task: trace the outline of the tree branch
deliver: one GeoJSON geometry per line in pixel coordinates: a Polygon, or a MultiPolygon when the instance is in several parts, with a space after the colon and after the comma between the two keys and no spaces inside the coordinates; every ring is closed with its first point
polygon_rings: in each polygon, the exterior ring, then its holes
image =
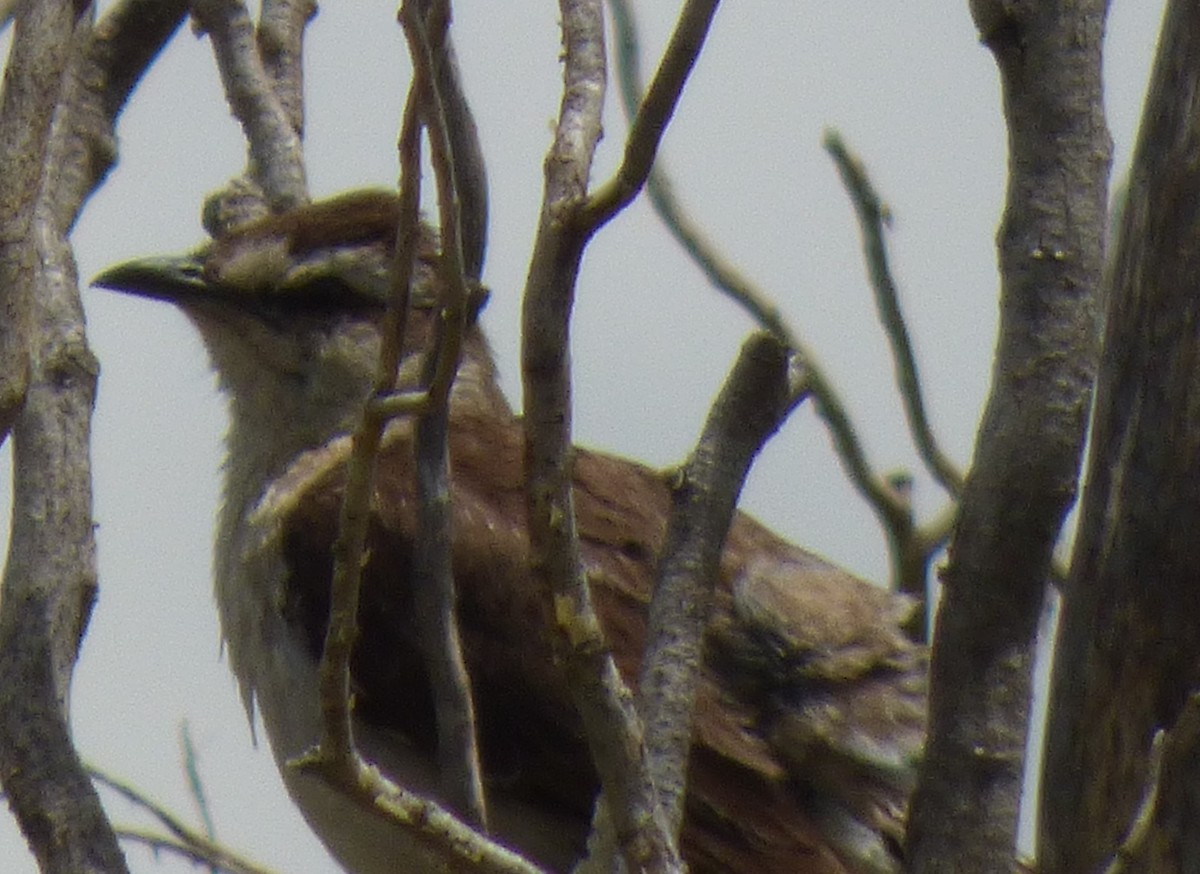
{"type": "Polygon", "coordinates": [[[27,354],[28,390],[14,426],[14,502],[10,548],[0,596],[0,771],[11,806],[43,872],[113,872],[126,870],[116,839],[72,745],[67,720],[67,699],[73,668],[97,588],[91,498],[88,440],[98,367],[85,339],[82,310],[65,225],[57,220],[59,175],[44,168],[60,169],[65,181],[74,177],[61,164],[77,91],[71,66],[85,60],[91,20],[78,18],[72,2],[25,4],[18,19],[0,114],[0,141],[12,163],[0,182],[0,286],[17,296],[17,309],[10,311],[27,354]]]}
{"type": "Polygon", "coordinates": [[[66,236],[84,202],[116,159],[112,126],[140,76],[184,18],[184,3],[131,0],[117,5],[94,30],[76,21],[71,3],[28,4],[11,59],[5,106],[0,124],[13,163],[0,180],[2,209],[18,211],[8,220],[27,222],[23,235],[5,240],[28,251],[11,262],[25,265],[2,285],[29,297],[33,384],[16,436],[13,527],[0,610],[0,768],[11,803],[45,871],[121,871],[125,864],[94,792],[71,745],[65,719],[66,690],[96,589],[87,442],[97,366],[86,345],[73,259],[66,236]],[[43,167],[54,167],[37,192],[43,167]]]}
{"type": "MultiPolygon", "coordinates": [[[[872,468],[840,396],[813,353],[787,323],[776,303],[719,252],[688,214],[674,193],[675,187],[660,157],[653,166],[646,184],[648,199],[663,223],[716,289],[742,307],[760,326],[776,335],[803,360],[806,373],[806,387],[813,397],[816,412],[829,431],[841,463],[852,484],[875,513],[888,536],[892,571],[891,588],[917,595],[924,601],[927,570],[933,554],[945,544],[950,528],[942,519],[919,529],[915,526],[910,499],[872,468]]],[[[616,28],[617,72],[625,115],[631,120],[637,115],[641,97],[639,52],[640,46],[636,23],[628,0],[609,0],[616,28]]],[[[923,639],[924,611],[911,621],[913,635],[923,639]]]]}
{"type": "Polygon", "coordinates": [[[231,110],[242,125],[249,147],[249,176],[263,188],[271,213],[283,212],[307,202],[308,196],[301,140],[292,120],[303,113],[294,107],[285,109],[260,58],[250,17],[241,0],[194,0],[192,13],[199,27],[209,35],[231,110]]]}
{"type": "Polygon", "coordinates": [[[451,157],[459,206],[459,224],[465,274],[471,280],[478,281],[482,276],[487,244],[488,192],[485,162],[473,114],[467,101],[450,34],[450,4],[445,0],[420,0],[419,5],[428,19],[431,10],[437,14],[430,18],[430,47],[433,57],[433,82],[437,90],[446,133],[446,151],[451,157]]]}
{"type": "Polygon", "coordinates": [[[94,766],[86,768],[92,779],[115,792],[136,806],[148,812],[167,830],[168,836],[128,827],[117,827],[118,838],[144,844],[155,850],[164,850],[184,857],[198,864],[214,867],[229,874],[272,874],[269,870],[240,856],[211,837],[191,828],[160,804],[152,800],[135,787],[104,772],[94,766]]]}
{"type": "Polygon", "coordinates": [[[541,215],[524,296],[522,320],[522,374],[524,390],[526,494],[533,575],[554,607],[555,622],[551,632],[585,729],[622,856],[633,871],[678,871],[683,866],[660,811],[645,765],[640,725],[632,700],[607,649],[582,570],[571,485],[571,386],[569,362],[569,319],[580,262],[590,231],[580,220],[579,210],[587,201],[587,183],[600,131],[606,72],[602,9],[599,0],[560,0],[564,49],[564,91],[553,143],[545,164],[545,185],[541,215]]]}
{"type": "Polygon", "coordinates": [[[400,16],[413,60],[414,78],[427,131],[438,194],[441,253],[438,275],[441,291],[439,328],[433,348],[428,352],[423,382],[428,385],[432,404],[417,421],[414,438],[419,522],[414,558],[414,606],[421,618],[421,641],[434,692],[440,777],[446,796],[466,820],[484,831],[488,829],[471,686],[463,657],[456,612],[457,600],[452,567],[452,511],[449,486],[449,407],[451,384],[458,367],[467,315],[467,297],[456,167],[437,72],[451,62],[436,55],[431,45],[446,46],[445,28],[450,21],[448,0],[426,15],[422,3],[402,3],[400,16]],[[430,37],[425,21],[437,19],[440,33],[430,37]]]}
{"type": "Polygon", "coordinates": [[[709,619],[711,595],[718,579],[723,545],[744,481],[754,457],[804,396],[802,372],[788,349],[771,334],[759,333],[747,340],[733,369],[712,408],[697,447],[674,479],[673,502],[649,614],[648,641],[639,682],[639,709],[644,725],[648,767],[666,818],[676,840],[683,820],[687,762],[691,745],[694,708],[702,661],[703,634],[709,619]]]}
{"type": "Polygon", "coordinates": [[[915,872],[1002,872],[1012,864],[1022,779],[1035,637],[1053,550],[1066,511],[1075,495],[1096,357],[1093,296],[1100,279],[1111,146],[1103,114],[1101,86],[1101,46],[1107,2],[1100,0],[1047,4],[976,3],[971,3],[977,24],[1000,69],[1009,134],[1009,188],[998,245],[1001,277],[1001,322],[991,392],[979,432],[946,569],[931,672],[930,736],[911,815],[909,837],[910,860],[915,872]]]}
{"type": "Polygon", "coordinates": [[[854,205],[863,238],[864,252],[878,312],[892,351],[896,377],[912,437],[922,459],[938,483],[954,498],[959,498],[962,486],[962,474],[938,446],[926,413],[915,356],[903,314],[900,309],[897,289],[891,274],[883,231],[886,221],[885,208],[859,159],[851,154],[836,131],[828,130],[824,138],[824,146],[834,161],[854,205]]]}
{"type": "MultiPolygon", "coordinates": [[[[1200,255],[1195,244],[1200,228],[1200,123],[1194,103],[1200,84],[1200,7],[1175,0],[1167,4],[1111,269],[1087,486],[1062,607],[1048,721],[1039,842],[1042,870],[1050,874],[1099,871],[1123,840],[1148,783],[1149,756],[1155,732],[1178,722],[1200,682],[1200,630],[1195,617],[1200,541],[1182,533],[1200,526],[1196,460],[1200,455],[1200,297],[1200,255]]],[[[1169,867],[1137,866],[1137,870],[1197,870],[1195,808],[1176,821],[1175,862],[1169,867]]],[[[1184,771],[1195,792],[1195,759],[1184,771]]]]}
{"type": "Polygon", "coordinates": [[[257,49],[265,71],[271,82],[271,92],[279,102],[293,131],[301,141],[304,135],[303,70],[303,41],[308,23],[316,16],[317,8],[316,0],[264,0],[255,31],[257,49]]]}
{"type": "Polygon", "coordinates": [[[598,189],[581,211],[580,221],[588,228],[596,230],[628,205],[644,186],[651,172],[659,145],[680,98],[688,77],[702,48],[720,0],[688,0],[682,10],[650,87],[640,101],[627,138],[623,160],[614,178],[598,189]]]}
{"type": "Polygon", "coordinates": [[[0,444],[6,438],[25,401],[32,370],[33,319],[32,240],[33,207],[42,177],[52,115],[62,92],[68,47],[73,41],[74,14],[68,3],[58,2],[43,10],[23,10],[14,27],[14,47],[0,109],[0,149],[6,157],[5,173],[0,174],[0,313],[4,314],[0,322],[0,444]]]}

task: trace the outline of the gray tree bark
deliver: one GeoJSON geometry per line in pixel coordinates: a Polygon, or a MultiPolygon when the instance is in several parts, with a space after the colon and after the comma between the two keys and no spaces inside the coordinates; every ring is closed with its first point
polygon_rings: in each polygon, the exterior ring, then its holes
{"type": "Polygon", "coordinates": [[[1012,865],[1022,779],[1035,637],[1052,551],[1064,516],[1074,497],[1095,365],[1094,291],[1100,281],[1110,147],[1101,98],[1101,45],[1107,4],[1101,0],[1065,0],[1039,3],[975,0],[971,5],[975,21],[1000,70],[1009,136],[1009,183],[998,243],[1001,278],[1000,327],[991,391],[976,444],[973,468],[965,484],[944,582],[931,666],[929,736],[919,784],[912,805],[908,842],[911,867],[918,872],[1008,872],[1012,865]]]}
{"type": "MultiPolygon", "coordinates": [[[[1200,2],[1173,0],[1168,7],[1137,150],[1115,258],[1088,482],[1070,582],[1065,592],[1049,722],[1040,829],[1041,869],[1048,874],[1096,871],[1122,844],[1151,781],[1148,756],[1156,729],[1173,729],[1191,692],[1200,685],[1200,340],[1200,66],[1200,2]]],[[[1189,792],[1166,791],[1155,814],[1156,850],[1124,870],[1200,871],[1200,815],[1194,782],[1189,792]]],[[[1165,758],[1161,788],[1184,787],[1165,758]]]]}

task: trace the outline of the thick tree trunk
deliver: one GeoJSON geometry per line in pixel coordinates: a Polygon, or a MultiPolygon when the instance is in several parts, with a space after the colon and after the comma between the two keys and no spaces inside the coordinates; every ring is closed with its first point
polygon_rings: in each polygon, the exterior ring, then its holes
{"type": "MultiPolygon", "coordinates": [[[[1040,842],[1041,870],[1047,874],[1100,871],[1124,840],[1150,783],[1149,753],[1156,729],[1172,729],[1200,678],[1200,396],[1200,118],[1196,103],[1200,88],[1200,2],[1173,0],[1168,7],[1119,237],[1099,382],[1091,466],[1070,582],[1065,595],[1052,697],[1043,788],[1040,842]]],[[[1153,853],[1134,853],[1125,870],[1200,871],[1200,816],[1192,783],[1190,809],[1186,792],[1161,792],[1152,827],[1153,853]]],[[[1182,757],[1165,755],[1160,789],[1179,783],[1171,765],[1182,757]]]]}

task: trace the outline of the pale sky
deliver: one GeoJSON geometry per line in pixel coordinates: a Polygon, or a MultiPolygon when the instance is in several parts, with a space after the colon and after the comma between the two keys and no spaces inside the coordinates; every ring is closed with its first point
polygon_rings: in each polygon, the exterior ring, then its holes
{"type": "MultiPolygon", "coordinates": [[[[918,469],[894,390],[889,354],[875,317],[852,210],[819,140],[825,126],[836,127],[864,161],[895,216],[891,251],[935,429],[952,458],[966,466],[987,385],[996,323],[995,233],[1004,192],[1005,141],[994,62],[976,38],[965,3],[790,3],[744,0],[725,4],[665,141],[664,154],[683,200],[724,249],[780,304],[842,392],[877,470],[918,469]]],[[[220,839],[278,871],[316,874],[337,871],[286,798],[265,745],[257,750],[220,648],[210,580],[211,534],[218,499],[225,413],[197,336],[181,315],[162,304],[85,289],[90,342],[102,365],[93,454],[101,590],[74,683],[73,724],[82,755],[197,823],[180,762],[179,724],[188,722],[220,839]]],[[[585,259],[573,326],[577,441],[665,466],[683,458],[751,322],[712,290],[639,202],[596,238],[585,259]]],[[[244,144],[222,96],[208,43],[183,29],[144,81],[119,124],[120,164],[84,213],[75,240],[82,278],[128,256],[184,251],[201,242],[201,199],[244,166],[244,144]]],[[[510,397],[519,404],[517,327],[520,297],[541,195],[541,170],[561,87],[556,3],[457,1],[455,37],[489,165],[492,200],[490,247],[485,279],[494,292],[485,316],[510,397]]],[[[402,36],[387,2],[328,2],[310,28],[306,64],[308,170],[313,196],[395,182],[398,117],[408,78],[402,36]]],[[[847,485],[816,417],[803,408],[763,452],[743,495],[743,506],[785,535],[875,582],[886,581],[886,546],[873,516],[847,485]]],[[[1162,0],[1113,0],[1105,83],[1118,174],[1128,162],[1162,8],[1162,0]]],[[[677,4],[641,3],[647,73],[668,33],[677,4]]],[[[0,871],[22,874],[36,869],[10,816],[0,812],[0,871]]],[[[605,178],[619,156],[624,129],[613,91],[595,181],[605,178]]],[[[191,865],[128,849],[132,871],[192,872],[191,865]]],[[[942,506],[943,497],[920,475],[916,499],[924,519],[942,506]]],[[[7,453],[2,453],[0,487],[12,480],[7,453]]],[[[133,819],[126,805],[111,803],[117,822],[133,819]]]]}

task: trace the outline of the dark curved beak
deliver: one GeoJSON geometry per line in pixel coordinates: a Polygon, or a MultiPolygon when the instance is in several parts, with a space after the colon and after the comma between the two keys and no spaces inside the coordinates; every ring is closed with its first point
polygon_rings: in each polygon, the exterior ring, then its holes
{"type": "Polygon", "coordinates": [[[216,288],[206,281],[202,262],[194,256],[149,256],[128,261],[109,267],[93,278],[91,285],[101,288],[174,303],[183,303],[195,299],[212,299],[216,288]]]}

